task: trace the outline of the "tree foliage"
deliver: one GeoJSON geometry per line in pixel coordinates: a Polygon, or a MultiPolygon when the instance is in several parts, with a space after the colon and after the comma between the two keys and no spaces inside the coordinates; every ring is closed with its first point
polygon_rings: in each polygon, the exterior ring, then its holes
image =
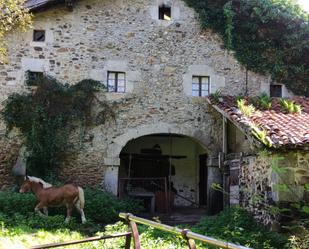
{"type": "MultiPolygon", "coordinates": [[[[93,80],[84,80],[72,86],[62,84],[56,80],[50,77],[39,77],[36,90],[31,93],[27,93],[19,94],[15,93],[9,96],[2,114],[9,130],[15,128],[19,128],[25,140],[27,168],[31,174],[43,177],[49,177],[51,173],[55,173],[55,171],[63,159],[67,150],[69,133],[80,123],[84,127],[92,123],[91,109],[95,100],[98,102],[103,112],[110,111],[108,105],[104,101],[100,101],[96,98],[95,93],[104,87],[101,83],[93,80]]],[[[102,116],[101,113],[97,114],[102,116]]]]}
{"type": "Polygon", "coordinates": [[[272,75],[272,80],[283,83],[296,94],[309,96],[309,15],[299,6],[292,0],[188,0],[184,0],[199,13],[202,27],[205,28],[211,28],[217,32],[222,36],[226,48],[234,51],[237,59],[250,70],[260,73],[272,75]]]}
{"type": "Polygon", "coordinates": [[[5,62],[6,48],[5,36],[9,33],[14,29],[20,29],[24,31],[31,25],[32,16],[29,12],[29,10],[24,7],[25,0],[0,0],[0,63],[5,62]]]}

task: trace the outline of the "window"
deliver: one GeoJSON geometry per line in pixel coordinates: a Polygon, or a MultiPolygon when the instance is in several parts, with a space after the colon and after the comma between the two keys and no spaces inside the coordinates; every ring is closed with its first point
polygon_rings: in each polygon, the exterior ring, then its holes
{"type": "Polygon", "coordinates": [[[159,20],[171,20],[171,7],[167,6],[163,4],[164,5],[159,6],[159,20]]]}
{"type": "Polygon", "coordinates": [[[31,86],[38,86],[40,80],[42,80],[44,76],[43,73],[44,72],[39,72],[27,71],[26,74],[26,85],[31,86]]]}
{"type": "Polygon", "coordinates": [[[36,42],[44,42],[45,40],[45,30],[34,30],[33,33],[33,41],[36,42]]]}
{"type": "Polygon", "coordinates": [[[125,92],[125,88],[126,82],[125,73],[123,72],[117,72],[109,71],[108,73],[108,77],[107,81],[108,89],[109,92],[118,92],[123,93],[125,92]]]}
{"type": "Polygon", "coordinates": [[[192,96],[200,96],[200,97],[204,96],[208,96],[209,94],[209,83],[210,81],[208,76],[193,76],[192,79],[192,96]]]}
{"type": "Polygon", "coordinates": [[[282,85],[276,84],[271,84],[270,87],[270,97],[282,97],[282,85]]]}

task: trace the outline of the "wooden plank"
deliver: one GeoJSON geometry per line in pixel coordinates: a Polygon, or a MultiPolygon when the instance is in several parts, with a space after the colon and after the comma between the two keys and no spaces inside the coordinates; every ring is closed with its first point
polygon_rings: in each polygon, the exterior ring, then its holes
{"type": "Polygon", "coordinates": [[[130,221],[129,223],[131,228],[134,244],[134,249],[140,249],[141,247],[140,242],[138,229],[136,223],[134,221],[130,221]]]}
{"type": "Polygon", "coordinates": [[[131,241],[132,235],[131,233],[127,235],[126,236],[125,245],[125,249],[130,249],[131,245],[131,241]]]}
{"type": "Polygon", "coordinates": [[[185,233],[186,238],[189,240],[191,239],[190,243],[191,243],[192,248],[195,249],[194,246],[195,242],[191,240],[195,240],[203,242],[209,245],[211,245],[223,248],[234,249],[249,249],[251,248],[241,246],[236,244],[227,242],[210,237],[195,233],[189,230],[182,229],[175,227],[173,227],[163,224],[135,216],[131,214],[125,213],[120,213],[119,215],[120,217],[125,219],[130,222],[130,225],[132,230],[133,238],[136,236],[136,241],[139,242],[135,245],[134,249],[140,249],[139,237],[138,234],[137,227],[136,223],[142,224],[148,226],[167,232],[171,233],[175,235],[181,236],[185,233]]]}
{"type": "Polygon", "coordinates": [[[127,232],[125,233],[121,233],[112,235],[100,236],[91,237],[84,239],[72,241],[59,243],[55,243],[39,245],[31,247],[29,248],[32,249],[38,249],[53,248],[58,247],[71,245],[84,243],[96,241],[108,239],[110,239],[127,236],[131,236],[131,232],[127,232]]]}

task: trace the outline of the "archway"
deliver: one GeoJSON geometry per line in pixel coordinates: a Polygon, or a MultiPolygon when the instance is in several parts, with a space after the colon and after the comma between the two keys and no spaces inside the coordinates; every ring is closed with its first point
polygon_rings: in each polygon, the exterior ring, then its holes
{"type": "MultiPolygon", "coordinates": [[[[163,134],[166,136],[172,134],[179,136],[182,136],[196,143],[206,151],[207,157],[207,166],[204,173],[207,174],[207,186],[204,186],[204,194],[208,195],[203,197],[207,200],[207,206],[209,213],[214,214],[222,209],[223,202],[221,197],[218,199],[217,191],[211,189],[212,183],[222,183],[222,175],[218,166],[218,155],[222,147],[220,140],[220,134],[213,133],[213,129],[211,127],[202,129],[196,126],[192,127],[192,124],[175,124],[159,122],[160,123],[142,125],[128,129],[125,132],[114,138],[107,148],[107,154],[104,159],[104,163],[107,167],[104,176],[103,185],[105,189],[115,195],[119,194],[118,186],[120,185],[119,176],[122,177],[120,162],[120,154],[125,151],[125,147],[133,141],[143,137],[159,134],[163,134]]],[[[203,192],[199,191],[195,191],[195,200],[200,206],[201,202],[199,194],[203,192]]],[[[196,172],[195,179],[199,181],[200,174],[196,172]]]]}
{"type": "Polygon", "coordinates": [[[135,196],[144,199],[145,206],[151,211],[165,212],[175,207],[182,207],[193,206],[198,207],[207,203],[207,150],[193,138],[179,134],[165,133],[157,133],[139,137],[131,140],[123,147],[120,154],[119,183],[119,193],[120,197],[127,195],[135,196]]]}

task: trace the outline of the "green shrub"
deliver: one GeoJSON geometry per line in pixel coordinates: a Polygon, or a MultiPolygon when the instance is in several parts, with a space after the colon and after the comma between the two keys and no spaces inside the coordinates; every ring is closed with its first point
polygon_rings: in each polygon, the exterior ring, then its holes
{"type": "Polygon", "coordinates": [[[220,239],[256,249],[266,249],[283,248],[288,242],[287,238],[283,235],[270,231],[265,227],[257,223],[251,215],[251,214],[243,209],[239,208],[232,208],[222,212],[216,216],[210,217],[205,217],[196,225],[191,229],[195,232],[220,239]]]}
{"type": "Polygon", "coordinates": [[[85,211],[86,217],[91,219],[96,222],[105,224],[112,223],[120,219],[118,216],[119,212],[124,212],[137,213],[142,211],[142,207],[141,202],[134,199],[129,199],[119,200],[114,196],[108,193],[99,190],[87,189],[85,191],[85,201],[86,199],[85,211]]]}
{"type": "MultiPolygon", "coordinates": [[[[89,189],[85,189],[85,213],[87,220],[91,220],[97,223],[105,224],[112,223],[116,222],[120,218],[118,216],[119,212],[124,212],[137,213],[141,211],[142,207],[141,202],[133,199],[125,199],[121,200],[110,194],[99,190],[89,189]]],[[[13,217],[17,214],[25,216],[33,216],[34,208],[38,202],[36,198],[33,194],[23,194],[12,192],[0,192],[0,212],[10,217],[13,217]]],[[[66,215],[66,207],[59,207],[57,208],[49,208],[49,212],[50,216],[59,215],[66,215]]],[[[72,215],[80,222],[80,216],[75,209],[72,215]]],[[[65,221],[64,220],[64,216],[61,222],[65,221]]]]}
{"type": "Polygon", "coordinates": [[[0,192],[0,212],[9,216],[12,216],[17,213],[24,215],[29,215],[27,214],[32,213],[37,202],[35,196],[32,194],[23,194],[12,192],[6,191],[8,192],[0,192]]]}

